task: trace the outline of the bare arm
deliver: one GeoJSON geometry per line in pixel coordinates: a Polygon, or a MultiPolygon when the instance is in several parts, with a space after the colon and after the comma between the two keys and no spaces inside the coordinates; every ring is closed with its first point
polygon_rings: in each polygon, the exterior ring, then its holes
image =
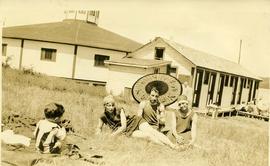
{"type": "Polygon", "coordinates": [[[145,101],[142,101],[139,105],[138,116],[142,116],[144,107],[145,107],[145,101]]]}
{"type": "Polygon", "coordinates": [[[194,144],[195,141],[197,136],[197,121],[198,117],[197,114],[194,114],[192,118],[192,122],[191,135],[191,139],[190,144],[194,144]]]}
{"type": "Polygon", "coordinates": [[[165,123],[165,119],[166,113],[165,112],[165,108],[163,104],[161,104],[159,108],[160,114],[158,118],[159,119],[159,123],[164,124],[165,123]]]}
{"type": "Polygon", "coordinates": [[[126,117],[123,109],[121,109],[120,117],[121,119],[121,127],[119,127],[116,131],[111,134],[111,136],[115,136],[123,132],[126,128],[126,117]]]}
{"type": "Polygon", "coordinates": [[[177,134],[176,127],[176,116],[174,112],[172,112],[171,115],[172,123],[171,121],[172,129],[172,135],[177,139],[175,140],[179,143],[183,143],[184,139],[183,137],[177,134]]]}
{"type": "Polygon", "coordinates": [[[33,133],[33,134],[35,138],[39,127],[40,122],[39,121],[36,125],[36,127],[33,133]]]}
{"type": "Polygon", "coordinates": [[[174,112],[171,112],[171,116],[170,114],[172,121],[171,123],[172,127],[172,133],[175,138],[178,136],[176,129],[176,117],[174,112]]]}
{"type": "Polygon", "coordinates": [[[96,134],[100,134],[101,133],[104,122],[99,118],[98,123],[96,130],[96,134]]]}

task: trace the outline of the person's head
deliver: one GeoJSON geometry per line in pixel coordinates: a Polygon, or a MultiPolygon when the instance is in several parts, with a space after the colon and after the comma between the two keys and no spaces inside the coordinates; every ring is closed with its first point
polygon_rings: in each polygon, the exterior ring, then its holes
{"type": "Polygon", "coordinates": [[[51,120],[57,122],[59,121],[63,114],[64,114],[65,110],[63,106],[63,105],[55,103],[52,103],[48,104],[45,106],[44,113],[46,119],[51,120]]]}
{"type": "Polygon", "coordinates": [[[178,98],[177,103],[178,101],[178,105],[179,111],[180,111],[184,113],[187,113],[188,111],[188,101],[187,96],[183,95],[180,95],[178,98]]]}
{"type": "Polygon", "coordinates": [[[106,111],[111,112],[114,110],[115,106],[115,101],[112,95],[108,95],[110,96],[106,96],[103,100],[103,103],[106,111]]]}
{"type": "Polygon", "coordinates": [[[150,92],[150,103],[153,104],[157,104],[158,102],[159,92],[157,88],[155,87],[153,87],[150,92]]]}

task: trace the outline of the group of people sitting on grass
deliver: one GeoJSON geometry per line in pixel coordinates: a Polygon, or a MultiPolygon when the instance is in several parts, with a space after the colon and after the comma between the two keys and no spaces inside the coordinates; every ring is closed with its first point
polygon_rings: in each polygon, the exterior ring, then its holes
{"type": "MultiPolygon", "coordinates": [[[[113,96],[110,95],[104,98],[103,103],[104,107],[104,111],[98,120],[98,124],[96,130],[96,134],[101,134],[103,126],[106,125],[112,130],[111,136],[115,136],[121,134],[126,134],[124,135],[140,138],[144,138],[161,145],[166,145],[173,149],[177,149],[184,144],[190,146],[194,144],[196,137],[196,131],[197,115],[189,108],[189,104],[186,96],[184,95],[179,96],[177,102],[177,109],[167,109],[163,104],[159,102],[159,91],[154,86],[149,93],[149,100],[141,101],[136,115],[128,116],[128,110],[118,106],[113,96]]],[[[36,148],[42,153],[59,153],[61,146],[61,141],[65,138],[66,134],[65,130],[58,123],[64,112],[64,106],[55,103],[47,105],[44,111],[45,119],[38,122],[34,133],[36,140],[36,148]]]]}

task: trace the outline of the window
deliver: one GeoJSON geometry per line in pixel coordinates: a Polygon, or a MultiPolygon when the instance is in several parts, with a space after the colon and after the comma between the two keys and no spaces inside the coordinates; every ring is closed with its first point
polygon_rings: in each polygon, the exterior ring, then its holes
{"type": "Polygon", "coordinates": [[[41,49],[41,60],[51,61],[55,62],[56,60],[56,54],[57,50],[56,49],[42,48],[41,49]]]}
{"type": "Polygon", "coordinates": [[[230,87],[233,87],[233,85],[235,77],[233,76],[231,76],[230,83],[230,87]]]}
{"type": "Polygon", "coordinates": [[[191,75],[194,75],[195,69],[193,66],[191,69],[191,75]]]}
{"type": "Polygon", "coordinates": [[[163,55],[165,48],[157,48],[156,46],[155,51],[156,51],[155,54],[155,59],[158,60],[163,60],[163,55]]]}
{"type": "Polygon", "coordinates": [[[177,68],[178,67],[173,67],[169,64],[168,66],[167,64],[167,72],[166,73],[171,75],[172,74],[176,76],[177,68]]]}
{"type": "Polygon", "coordinates": [[[243,86],[243,88],[246,88],[247,80],[246,78],[242,78],[244,79],[243,86]]]}
{"type": "Polygon", "coordinates": [[[105,65],[104,61],[107,60],[111,59],[110,58],[109,56],[104,55],[100,55],[96,54],[95,57],[94,67],[95,66],[104,67],[105,65]]]}
{"type": "Polygon", "coordinates": [[[248,79],[247,86],[246,88],[249,89],[250,88],[251,80],[248,79]]]}
{"type": "Polygon", "coordinates": [[[256,84],[255,88],[258,89],[259,87],[259,81],[256,81],[255,84],[256,84]]]}
{"type": "Polygon", "coordinates": [[[171,75],[172,74],[176,74],[177,68],[175,67],[171,67],[170,70],[171,75]]]}
{"type": "Polygon", "coordinates": [[[210,73],[208,72],[210,71],[205,71],[204,82],[202,83],[207,84],[208,84],[209,80],[210,73]]]}
{"type": "Polygon", "coordinates": [[[228,86],[229,80],[229,75],[226,75],[225,78],[225,86],[228,86]]]}
{"type": "Polygon", "coordinates": [[[155,68],[154,70],[154,74],[155,74],[159,73],[160,69],[159,68],[155,68]]]}
{"type": "Polygon", "coordinates": [[[2,56],[6,56],[7,48],[7,44],[2,44],[2,56]]]}

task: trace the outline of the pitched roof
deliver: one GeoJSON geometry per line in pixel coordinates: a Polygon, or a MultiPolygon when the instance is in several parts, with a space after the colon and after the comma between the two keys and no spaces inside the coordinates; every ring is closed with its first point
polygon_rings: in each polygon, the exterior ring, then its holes
{"type": "Polygon", "coordinates": [[[61,43],[77,45],[88,46],[99,48],[109,49],[114,50],[126,52],[130,52],[141,46],[142,44],[104,29],[92,23],[88,23],[84,21],[78,20],[73,20],[69,19],[61,22],[46,23],[20,26],[8,27],[3,28],[2,37],[17,38],[34,40],[43,41],[61,43]]]}
{"type": "Polygon", "coordinates": [[[148,59],[143,59],[127,58],[121,58],[123,59],[112,60],[108,60],[104,62],[107,64],[111,64],[125,66],[131,66],[136,67],[149,68],[161,66],[166,65],[171,63],[171,61],[158,60],[148,59]]]}
{"type": "Polygon", "coordinates": [[[214,70],[228,73],[247,77],[256,79],[261,80],[261,78],[260,78],[240,65],[236,63],[210,54],[187,47],[188,46],[181,45],[173,41],[158,37],[159,38],[168,44],[173,48],[179,53],[185,57],[197,66],[214,70]]]}

